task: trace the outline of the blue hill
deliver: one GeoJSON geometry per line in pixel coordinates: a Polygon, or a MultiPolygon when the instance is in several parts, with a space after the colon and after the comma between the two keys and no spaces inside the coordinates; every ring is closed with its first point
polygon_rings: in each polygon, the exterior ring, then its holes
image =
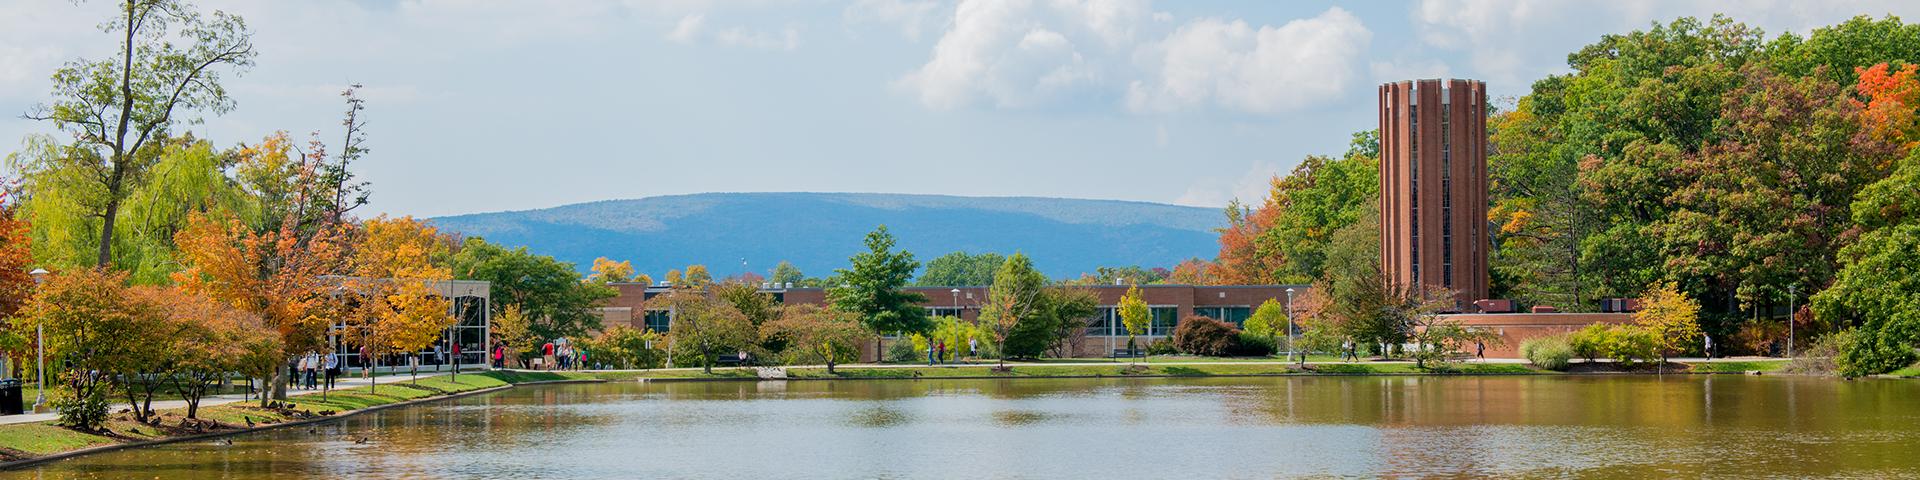
{"type": "Polygon", "coordinates": [[[1140,202],[1026,197],[972,197],[929,195],[842,193],[708,193],[593,202],[536,210],[471,214],[430,219],[442,229],[550,255],[586,270],[595,257],[631,260],[636,270],[658,277],[664,271],[698,263],[707,265],[716,277],[739,274],[743,257],[751,269],[763,275],[781,260],[790,261],[810,276],[824,276],[847,265],[847,259],[862,248],[863,236],[883,223],[899,238],[899,248],[913,252],[921,263],[952,251],[1024,253],[1034,258],[1037,266],[1052,277],[1074,276],[1101,266],[1171,266],[1187,258],[1212,256],[1217,250],[1215,229],[1224,222],[1219,210],[1140,202]]]}

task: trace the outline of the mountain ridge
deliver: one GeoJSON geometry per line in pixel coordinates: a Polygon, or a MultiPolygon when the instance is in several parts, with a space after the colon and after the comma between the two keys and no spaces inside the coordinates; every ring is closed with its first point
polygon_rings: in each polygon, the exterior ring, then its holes
{"type": "Polygon", "coordinates": [[[1090,272],[1097,266],[1170,266],[1186,258],[1211,256],[1217,248],[1215,230],[1225,222],[1217,209],[1134,201],[1021,196],[981,197],[950,195],[837,192],[714,192],[593,201],[536,209],[454,215],[428,219],[440,228],[555,257],[585,271],[596,256],[633,261],[635,270],[657,276],[666,270],[696,263],[707,265],[717,276],[737,274],[743,257],[751,270],[764,275],[779,260],[789,260],[811,276],[823,276],[845,265],[847,258],[860,249],[864,234],[883,223],[900,239],[898,248],[914,252],[921,263],[958,249],[971,252],[1028,253],[1043,272],[1058,277],[1090,272]]]}

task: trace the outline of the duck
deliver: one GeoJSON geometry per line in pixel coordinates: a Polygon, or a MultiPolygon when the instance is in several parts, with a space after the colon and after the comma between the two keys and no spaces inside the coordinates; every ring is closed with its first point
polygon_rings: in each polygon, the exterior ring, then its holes
{"type": "Polygon", "coordinates": [[[365,444],[369,442],[370,438],[368,437],[359,437],[353,440],[355,444],[365,444]]]}

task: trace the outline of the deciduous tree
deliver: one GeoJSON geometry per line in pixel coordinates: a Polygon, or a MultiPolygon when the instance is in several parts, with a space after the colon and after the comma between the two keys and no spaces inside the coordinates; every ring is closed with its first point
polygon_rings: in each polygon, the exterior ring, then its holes
{"type": "Polygon", "coordinates": [[[808,304],[796,304],[783,309],[779,318],[760,326],[764,337],[780,337],[785,338],[796,363],[817,361],[826,364],[829,375],[835,373],[835,365],[844,362],[858,361],[858,343],[871,336],[861,325],[856,315],[808,304]]]}
{"type": "MultiPolygon", "coordinates": [[[[932,327],[926,310],[918,305],[927,298],[919,293],[903,291],[920,265],[909,251],[893,252],[896,241],[883,224],[867,235],[864,243],[868,250],[853,256],[850,260],[851,268],[835,270],[843,284],[828,287],[827,296],[836,310],[853,313],[859,316],[861,323],[876,334],[897,333],[923,333],[932,327]]],[[[879,339],[875,338],[875,352],[881,352],[879,339]]]]}

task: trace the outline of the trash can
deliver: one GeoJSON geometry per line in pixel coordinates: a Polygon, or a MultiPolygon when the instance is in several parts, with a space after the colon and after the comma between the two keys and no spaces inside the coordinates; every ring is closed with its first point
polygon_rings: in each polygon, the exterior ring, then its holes
{"type": "Polygon", "coordinates": [[[23,405],[22,382],[17,379],[0,380],[0,415],[15,415],[24,413],[23,405]]]}

